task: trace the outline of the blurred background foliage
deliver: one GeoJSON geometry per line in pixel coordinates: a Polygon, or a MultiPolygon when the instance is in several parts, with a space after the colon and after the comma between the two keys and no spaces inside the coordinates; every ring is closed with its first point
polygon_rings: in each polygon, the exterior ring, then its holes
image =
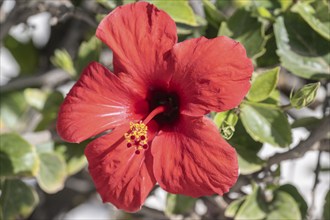
{"type": "Polygon", "coordinates": [[[329,1],[323,0],[148,0],[168,13],[176,22],[180,41],[201,36],[209,38],[226,35],[242,43],[255,66],[251,89],[242,103],[236,108],[226,112],[210,114],[222,135],[237,149],[239,160],[240,176],[235,186],[224,197],[214,196],[195,199],[183,196],[164,193],[156,186],[142,210],[136,213],[124,213],[108,205],[102,205],[86,169],[87,163],[83,151],[89,140],[77,145],[63,142],[56,133],[55,126],[58,109],[65,95],[78,78],[83,68],[91,61],[98,61],[112,69],[112,52],[94,36],[99,21],[109,12],[120,5],[136,2],[132,0],[1,0],[1,44],[0,169],[0,219],[6,220],[19,219],[74,219],[74,210],[84,213],[81,209],[94,207],[91,217],[82,216],[81,218],[106,219],[114,218],[137,219],[289,219],[329,219],[330,201],[329,187],[320,194],[317,190],[322,174],[329,185],[329,130],[330,28],[329,1]],[[312,182],[309,192],[301,192],[298,185],[284,180],[284,162],[294,161],[304,156],[308,152],[313,152],[318,156],[309,162],[312,166],[309,176],[297,172],[295,176],[312,182]],[[41,40],[31,18],[40,15],[48,30],[41,40]],[[17,64],[15,68],[3,58],[5,53],[17,64]],[[302,137],[295,137],[296,129],[303,129],[302,137]],[[326,159],[325,166],[321,162],[322,157],[326,159]]]}

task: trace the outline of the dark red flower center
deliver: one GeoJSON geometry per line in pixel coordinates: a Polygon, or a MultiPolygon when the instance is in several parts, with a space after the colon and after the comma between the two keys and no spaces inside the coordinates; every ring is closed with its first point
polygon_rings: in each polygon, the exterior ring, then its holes
{"type": "Polygon", "coordinates": [[[161,126],[168,125],[173,125],[179,118],[179,112],[180,102],[178,94],[174,92],[168,92],[164,90],[153,90],[149,92],[147,99],[147,100],[149,104],[149,110],[150,112],[160,106],[164,106],[165,107],[165,111],[160,113],[154,117],[155,121],[161,126]]]}

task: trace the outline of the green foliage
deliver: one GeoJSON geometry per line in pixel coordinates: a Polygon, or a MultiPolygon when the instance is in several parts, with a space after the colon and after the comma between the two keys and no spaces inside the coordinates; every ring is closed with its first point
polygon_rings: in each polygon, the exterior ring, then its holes
{"type": "Polygon", "coordinates": [[[25,75],[31,74],[35,73],[39,63],[39,52],[35,47],[31,39],[27,42],[23,43],[17,40],[13,37],[9,35],[4,39],[4,45],[11,53],[19,65],[20,69],[20,74],[25,75]]]}
{"type": "Polygon", "coordinates": [[[198,25],[195,14],[194,13],[188,2],[188,0],[184,0],[173,2],[171,1],[153,0],[148,1],[150,2],[160,9],[164,10],[165,11],[171,16],[174,21],[183,24],[191,26],[198,26],[198,25]]]}
{"type": "Polygon", "coordinates": [[[90,62],[99,60],[99,58],[101,50],[101,41],[94,36],[92,36],[89,40],[82,43],[79,48],[78,52],[78,56],[75,63],[76,63],[76,71],[77,73],[81,73],[82,71],[90,62]]]}
{"type": "Polygon", "coordinates": [[[253,17],[250,12],[244,9],[238,9],[228,20],[227,22],[222,22],[219,31],[218,35],[224,35],[235,39],[244,45],[245,49],[246,47],[247,55],[251,58],[256,58],[260,56],[265,53],[265,49],[264,49],[267,39],[265,35],[265,28],[263,23],[259,22],[257,18],[253,17]]]}
{"type": "Polygon", "coordinates": [[[69,74],[72,76],[76,76],[77,73],[74,67],[73,61],[72,58],[68,52],[64,49],[60,50],[61,49],[56,49],[54,55],[51,59],[52,64],[55,66],[64,70],[69,74]]]}
{"type": "Polygon", "coordinates": [[[280,109],[273,105],[256,103],[246,102],[240,105],[241,112],[240,117],[246,130],[251,136],[254,140],[262,142],[271,144],[275,146],[283,147],[287,147],[292,141],[291,133],[291,129],[286,116],[280,109]]]}
{"type": "Polygon", "coordinates": [[[168,193],[167,195],[166,204],[166,209],[165,211],[166,215],[170,216],[174,214],[182,214],[190,211],[194,206],[197,199],[186,196],[181,195],[177,194],[172,194],[168,193]]]}
{"type": "Polygon", "coordinates": [[[219,128],[220,131],[222,135],[225,139],[230,139],[233,135],[235,131],[235,126],[238,120],[238,116],[233,110],[231,111],[217,113],[214,118],[214,121],[219,128]]]}
{"type": "Polygon", "coordinates": [[[320,86],[320,85],[319,81],[318,83],[313,83],[304,85],[303,87],[298,90],[292,95],[290,97],[290,102],[293,107],[299,109],[307,106],[311,104],[314,100],[316,96],[317,91],[320,86]]]}
{"type": "Polygon", "coordinates": [[[267,98],[268,98],[275,88],[277,84],[279,75],[280,68],[277,68],[279,67],[269,70],[257,75],[253,78],[252,85],[248,94],[247,93],[247,98],[252,101],[257,102],[263,101],[267,98]]]}
{"type": "Polygon", "coordinates": [[[40,155],[39,153],[40,161],[40,168],[39,172],[37,176],[37,180],[39,185],[45,192],[50,193],[54,193],[58,191],[63,188],[65,179],[66,177],[66,167],[65,162],[62,157],[57,154],[53,153],[41,153],[40,155]]]}
{"type": "Polygon", "coordinates": [[[278,48],[277,53],[280,58],[282,65],[293,73],[301,77],[309,79],[316,79],[325,78],[330,79],[330,53],[328,49],[329,42],[315,32],[297,15],[288,13],[283,16],[278,17],[274,25],[274,31],[278,48]]]}
{"type": "Polygon", "coordinates": [[[25,218],[29,216],[37,205],[39,201],[38,195],[33,188],[22,181],[18,179],[6,179],[3,184],[1,188],[0,207],[0,213],[2,213],[3,219],[6,220],[25,218]]]}
{"type": "Polygon", "coordinates": [[[0,159],[1,157],[0,164],[1,170],[0,177],[28,176],[35,176],[38,171],[39,167],[39,159],[37,156],[36,149],[32,146],[26,141],[18,135],[13,133],[9,133],[5,134],[0,134],[0,159]]]}

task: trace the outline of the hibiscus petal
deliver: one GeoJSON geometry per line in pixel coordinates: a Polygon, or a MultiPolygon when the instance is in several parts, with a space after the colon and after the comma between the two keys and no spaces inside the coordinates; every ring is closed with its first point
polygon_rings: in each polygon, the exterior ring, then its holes
{"type": "Polygon", "coordinates": [[[230,146],[220,135],[215,125],[208,119],[204,117],[194,117],[181,115],[178,123],[175,129],[162,130],[153,140],[151,148],[154,159],[154,174],[157,181],[162,188],[171,193],[180,194],[196,197],[215,194],[223,195],[224,193],[228,192],[230,187],[236,182],[238,175],[238,164],[235,149],[230,146]]]}
{"type": "Polygon", "coordinates": [[[131,92],[129,86],[121,81],[119,78],[104,67],[100,63],[93,62],[84,70],[80,78],[69,92],[60,108],[57,124],[57,130],[60,136],[65,140],[71,142],[80,142],[90,137],[115,127],[135,118],[142,118],[138,111],[144,112],[142,98],[131,92]]]}
{"type": "Polygon", "coordinates": [[[114,53],[114,71],[116,74],[122,72],[132,75],[134,80],[137,81],[137,85],[145,85],[151,80],[158,80],[165,76],[164,69],[164,57],[166,52],[170,50],[177,41],[176,26],[174,21],[163,11],[158,9],[153,5],[146,2],[137,2],[139,3],[130,4],[119,7],[114,10],[102,20],[96,32],[96,36],[100,39],[112,49],[114,53]]]}
{"type": "Polygon", "coordinates": [[[174,73],[170,83],[170,87],[177,91],[180,91],[181,113],[195,116],[199,116],[208,113],[210,110],[215,111],[224,111],[232,108],[238,105],[247,93],[250,87],[250,78],[253,71],[253,66],[251,61],[246,55],[244,47],[239,43],[225,36],[212,39],[207,39],[203,37],[189,40],[176,44],[171,52],[171,66],[174,68],[172,72],[174,73]]]}
{"type": "Polygon", "coordinates": [[[156,182],[152,170],[153,166],[152,157],[149,149],[140,151],[142,152],[137,155],[133,147],[127,148],[123,134],[128,131],[129,127],[127,124],[116,128],[114,131],[91,142],[85,149],[85,154],[89,163],[89,171],[94,181],[97,190],[104,202],[109,202],[115,205],[117,208],[122,209],[128,212],[133,212],[139,210],[156,182]]]}

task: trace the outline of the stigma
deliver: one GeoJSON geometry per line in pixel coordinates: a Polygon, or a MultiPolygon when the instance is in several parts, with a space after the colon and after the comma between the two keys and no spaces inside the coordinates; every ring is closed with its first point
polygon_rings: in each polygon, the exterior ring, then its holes
{"type": "Polygon", "coordinates": [[[146,124],[141,121],[137,123],[131,122],[130,123],[130,129],[126,134],[125,132],[124,136],[127,142],[127,147],[129,148],[134,147],[135,149],[135,154],[140,154],[141,150],[149,148],[148,147],[148,138],[147,134],[148,128],[146,124]]]}

